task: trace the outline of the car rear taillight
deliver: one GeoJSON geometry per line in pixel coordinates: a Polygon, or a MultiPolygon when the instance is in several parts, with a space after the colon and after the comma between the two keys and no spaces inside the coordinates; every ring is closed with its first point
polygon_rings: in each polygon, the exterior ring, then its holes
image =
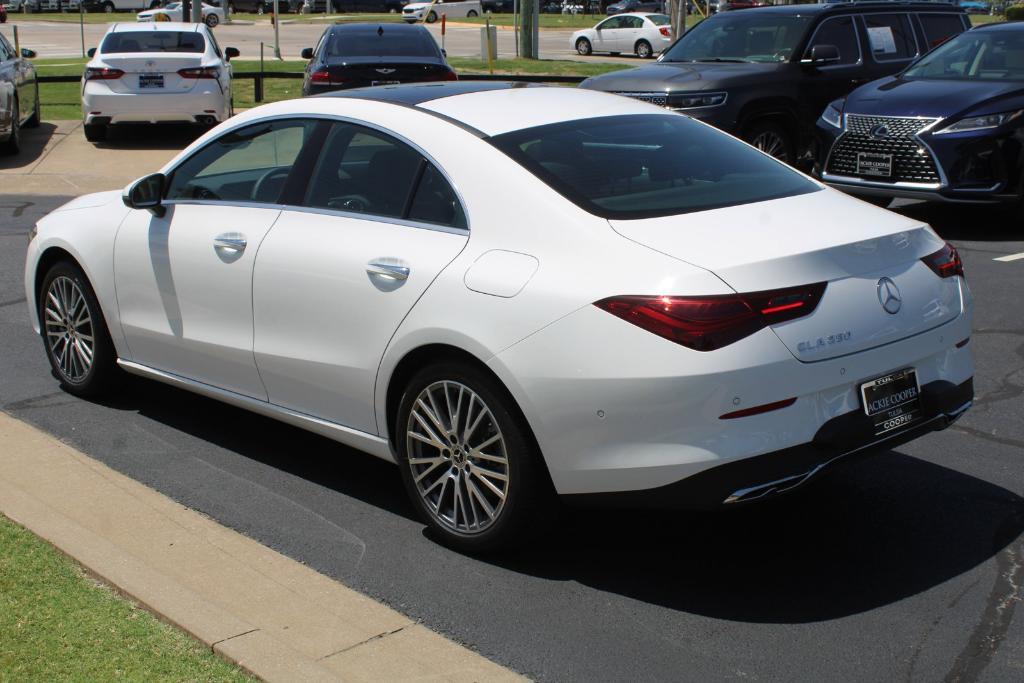
{"type": "Polygon", "coordinates": [[[119,69],[109,68],[104,67],[100,68],[96,68],[90,67],[85,70],[85,81],[96,80],[115,80],[120,78],[124,75],[124,71],[119,69]]]}
{"type": "Polygon", "coordinates": [[[753,334],[765,327],[808,315],[816,308],[826,290],[826,282],[811,285],[743,294],[688,297],[684,296],[625,296],[611,297],[594,303],[598,307],[648,331],[697,351],[709,351],[721,348],[753,334]]]}
{"type": "Polygon", "coordinates": [[[183,78],[192,79],[218,79],[220,74],[219,71],[216,67],[198,67],[194,68],[186,68],[178,70],[177,74],[183,78]]]}
{"type": "Polygon", "coordinates": [[[927,266],[941,278],[946,278],[958,275],[964,278],[963,264],[955,247],[947,242],[941,249],[921,259],[927,266]]]}
{"type": "Polygon", "coordinates": [[[449,81],[458,81],[458,74],[454,71],[450,70],[444,75],[444,80],[449,81]]]}
{"type": "Polygon", "coordinates": [[[671,32],[670,27],[664,26],[663,26],[659,28],[659,30],[660,34],[666,37],[670,37],[671,32]]]}
{"type": "Polygon", "coordinates": [[[310,74],[310,81],[314,83],[330,83],[331,79],[329,71],[325,69],[321,70],[315,71],[310,74]]]}

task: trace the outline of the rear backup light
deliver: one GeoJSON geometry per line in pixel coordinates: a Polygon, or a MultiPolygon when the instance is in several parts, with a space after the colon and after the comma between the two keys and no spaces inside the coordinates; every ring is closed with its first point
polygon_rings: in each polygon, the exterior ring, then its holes
{"type": "Polygon", "coordinates": [[[718,419],[733,419],[760,414],[784,408],[794,404],[797,399],[795,397],[732,412],[721,415],[718,419]]]}
{"type": "Polygon", "coordinates": [[[124,74],[124,70],[102,67],[104,68],[87,68],[85,71],[85,81],[96,80],[115,80],[121,78],[124,74]]]}
{"type": "Polygon", "coordinates": [[[933,272],[941,278],[946,278],[958,275],[964,278],[963,264],[955,247],[947,242],[941,249],[921,259],[933,272]]]}
{"type": "Polygon", "coordinates": [[[659,30],[660,34],[666,37],[670,37],[670,28],[665,26],[663,26],[659,28],[659,30]]]}
{"type": "Polygon", "coordinates": [[[199,67],[195,68],[187,68],[178,70],[177,74],[183,78],[194,79],[217,79],[219,76],[219,70],[215,67],[199,67]]]}
{"type": "Polygon", "coordinates": [[[612,297],[596,302],[596,306],[635,325],[669,340],[698,351],[709,351],[721,348],[753,334],[765,327],[784,322],[810,314],[818,305],[826,288],[825,282],[791,288],[740,294],[692,297],[680,296],[624,296],[612,297]]]}

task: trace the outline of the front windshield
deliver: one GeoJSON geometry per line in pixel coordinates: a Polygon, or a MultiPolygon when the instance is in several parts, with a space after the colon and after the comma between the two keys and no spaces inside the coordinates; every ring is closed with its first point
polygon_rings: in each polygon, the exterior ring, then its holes
{"type": "Polygon", "coordinates": [[[812,17],[795,15],[758,12],[731,12],[715,15],[695,26],[666,52],[661,61],[676,62],[718,62],[780,62],[789,60],[805,32],[812,17]]]}
{"type": "Polygon", "coordinates": [[[943,80],[994,80],[1019,81],[1024,80],[1024,31],[971,31],[959,35],[922,58],[902,74],[903,78],[943,80]]]}

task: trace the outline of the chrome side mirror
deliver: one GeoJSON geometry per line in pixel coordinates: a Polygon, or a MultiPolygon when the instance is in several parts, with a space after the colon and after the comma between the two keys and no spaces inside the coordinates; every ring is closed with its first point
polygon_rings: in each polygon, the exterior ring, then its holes
{"type": "Polygon", "coordinates": [[[164,217],[167,208],[162,205],[162,198],[165,181],[165,176],[161,173],[155,173],[136,180],[126,188],[122,195],[122,201],[128,207],[134,209],[146,209],[158,217],[164,217]]]}

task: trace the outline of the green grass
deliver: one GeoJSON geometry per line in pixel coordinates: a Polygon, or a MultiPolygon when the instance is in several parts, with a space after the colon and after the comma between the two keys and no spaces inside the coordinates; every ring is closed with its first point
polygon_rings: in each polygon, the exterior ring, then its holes
{"type": "Polygon", "coordinates": [[[251,681],[244,672],[216,656],[199,642],[154,617],[87,576],[78,565],[29,532],[0,516],[0,680],[19,681],[108,681],[116,679],[143,681],[251,681]]]}
{"type": "MultiPolygon", "coordinates": [[[[499,59],[493,65],[495,74],[520,74],[590,76],[631,67],[620,63],[547,60],[499,59]]],[[[80,83],[41,84],[41,105],[44,120],[75,120],[81,118],[80,97],[80,83]]],[[[76,58],[33,59],[39,75],[80,75],[87,60],[76,58]]],[[[264,79],[264,103],[301,97],[301,78],[289,79],[264,79]]],[[[239,109],[255,106],[253,79],[237,79],[233,85],[235,107],[239,109]]],[[[488,73],[487,61],[476,58],[452,57],[447,61],[460,73],[488,73]]],[[[299,60],[280,61],[268,59],[264,61],[264,71],[303,71],[306,62],[299,60]]],[[[232,61],[235,72],[258,71],[259,60],[239,60],[232,61]]]]}

